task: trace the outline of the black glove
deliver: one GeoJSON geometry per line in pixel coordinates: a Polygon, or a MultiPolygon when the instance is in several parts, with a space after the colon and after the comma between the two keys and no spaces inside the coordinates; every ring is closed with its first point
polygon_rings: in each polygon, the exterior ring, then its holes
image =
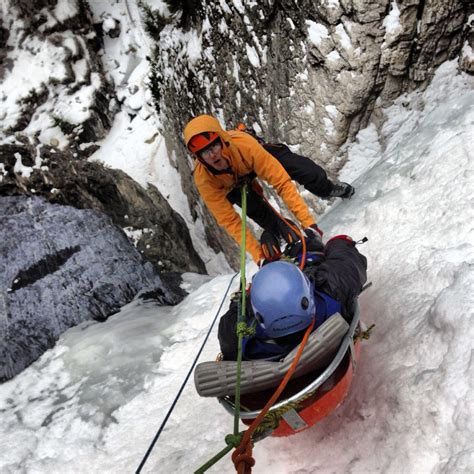
{"type": "Polygon", "coordinates": [[[301,236],[291,228],[299,229],[291,220],[287,219],[288,224],[282,220],[278,218],[278,227],[280,234],[285,241],[289,244],[293,244],[301,239],[301,236]]]}
{"type": "MultiPolygon", "coordinates": [[[[304,239],[306,246],[306,252],[314,254],[323,254],[325,246],[324,245],[321,238],[322,232],[316,224],[312,225],[304,230],[304,239]]],[[[285,251],[286,255],[292,258],[296,258],[303,250],[303,245],[300,239],[292,245],[288,245],[285,251]]]]}
{"type": "Polygon", "coordinates": [[[304,230],[305,235],[306,247],[308,252],[324,252],[324,244],[322,241],[323,231],[315,224],[314,224],[304,230]]]}
{"type": "Polygon", "coordinates": [[[279,242],[276,236],[272,233],[268,231],[264,231],[260,237],[260,241],[262,252],[264,256],[264,261],[259,262],[259,266],[263,266],[263,265],[272,261],[278,260],[282,254],[279,242]]]}

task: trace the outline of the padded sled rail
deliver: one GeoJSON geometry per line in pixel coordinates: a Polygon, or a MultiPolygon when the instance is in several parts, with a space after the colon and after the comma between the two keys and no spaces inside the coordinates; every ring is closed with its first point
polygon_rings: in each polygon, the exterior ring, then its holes
{"type": "MultiPolygon", "coordinates": [[[[332,360],[323,372],[311,383],[297,393],[286,399],[280,401],[271,407],[271,412],[277,410],[290,403],[297,402],[301,399],[304,399],[308,394],[312,393],[324,383],[335,371],[338,368],[347,352],[353,343],[353,338],[360,319],[360,310],[358,302],[356,301],[354,314],[348,331],[340,343],[339,348],[332,360]]],[[[234,414],[235,405],[229,396],[219,397],[219,401],[229,413],[234,414]]],[[[246,411],[241,408],[240,415],[240,419],[255,419],[261,410],[246,411]]]]}
{"type": "MultiPolygon", "coordinates": [[[[301,376],[311,371],[323,368],[330,363],[344,336],[348,332],[349,326],[339,313],[336,313],[311,334],[295,371],[294,377],[301,376]]],[[[195,369],[194,380],[198,395],[205,397],[221,397],[234,394],[236,381],[237,363],[233,361],[212,361],[199,364],[195,369]]],[[[296,346],[283,360],[277,362],[261,361],[243,361],[241,369],[241,394],[255,392],[273,387],[281,381],[289,369],[298,349],[296,346]]]]}

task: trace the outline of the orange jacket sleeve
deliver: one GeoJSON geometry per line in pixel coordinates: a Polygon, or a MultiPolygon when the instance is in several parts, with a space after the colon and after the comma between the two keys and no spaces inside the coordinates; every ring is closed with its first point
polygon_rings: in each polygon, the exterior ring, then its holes
{"type": "MultiPolygon", "coordinates": [[[[219,189],[215,187],[210,183],[206,182],[196,182],[199,191],[206,205],[217,221],[220,226],[224,227],[236,242],[241,245],[241,218],[235,210],[230,202],[227,198],[227,191],[224,189],[219,189]]],[[[260,246],[257,240],[247,227],[246,232],[246,249],[251,255],[256,264],[264,257],[260,246]]]]}
{"type": "Polygon", "coordinates": [[[252,166],[258,177],[263,179],[272,185],[304,228],[306,228],[315,223],[314,219],[311,215],[308,207],[299,193],[287,172],[279,162],[256,141],[251,147],[251,157],[253,161],[252,166]]]}

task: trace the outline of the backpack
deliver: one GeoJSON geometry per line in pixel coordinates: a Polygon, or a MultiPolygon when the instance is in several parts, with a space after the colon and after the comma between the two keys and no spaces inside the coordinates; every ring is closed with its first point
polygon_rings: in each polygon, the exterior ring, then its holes
{"type": "Polygon", "coordinates": [[[250,135],[254,138],[261,144],[262,144],[266,143],[264,139],[262,137],[258,136],[254,129],[251,127],[246,126],[244,123],[239,123],[236,128],[236,130],[244,132],[250,135]]]}

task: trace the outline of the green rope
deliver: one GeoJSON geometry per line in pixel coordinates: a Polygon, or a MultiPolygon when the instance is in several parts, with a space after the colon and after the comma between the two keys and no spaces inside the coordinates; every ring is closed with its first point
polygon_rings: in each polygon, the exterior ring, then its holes
{"type": "Polygon", "coordinates": [[[226,444],[231,446],[235,448],[239,446],[240,443],[243,436],[243,433],[241,432],[236,435],[232,434],[227,435],[225,438],[225,440],[226,444]]]}
{"type": "Polygon", "coordinates": [[[244,337],[248,336],[247,337],[255,335],[256,331],[257,330],[253,327],[249,327],[245,322],[239,322],[237,325],[237,334],[238,336],[242,335],[244,337]]]}
{"type": "Polygon", "coordinates": [[[202,474],[216,463],[229,452],[233,449],[239,446],[241,440],[243,436],[242,431],[236,435],[232,434],[228,434],[225,438],[225,443],[226,441],[227,446],[218,453],[197,470],[193,474],[202,474]]]}
{"type": "MultiPolygon", "coordinates": [[[[245,324],[246,304],[246,277],[245,273],[246,257],[246,226],[247,204],[247,184],[244,184],[241,189],[241,210],[242,208],[241,219],[242,223],[241,228],[241,259],[240,263],[241,281],[241,302],[238,320],[238,324],[241,328],[241,323],[245,324]]],[[[243,335],[241,331],[238,335],[237,371],[235,395],[234,428],[234,435],[239,434],[240,408],[240,390],[241,374],[242,352],[242,345],[243,335]]]]}
{"type": "Polygon", "coordinates": [[[247,204],[247,184],[244,184],[241,189],[242,193],[241,206],[242,212],[241,251],[240,274],[241,272],[240,300],[238,306],[238,320],[236,330],[238,340],[237,371],[235,395],[234,428],[233,434],[227,435],[225,439],[227,446],[197,470],[196,469],[195,474],[202,474],[216,463],[230,451],[239,446],[241,440],[243,435],[239,430],[240,414],[240,389],[241,375],[242,353],[242,341],[244,336],[254,335],[255,331],[255,327],[248,327],[246,323],[246,277],[245,273],[246,263],[246,226],[247,204]]]}
{"type": "Polygon", "coordinates": [[[208,461],[202,466],[193,473],[195,474],[202,474],[215,464],[223,457],[235,447],[233,445],[229,445],[224,448],[221,451],[208,461]]]}

